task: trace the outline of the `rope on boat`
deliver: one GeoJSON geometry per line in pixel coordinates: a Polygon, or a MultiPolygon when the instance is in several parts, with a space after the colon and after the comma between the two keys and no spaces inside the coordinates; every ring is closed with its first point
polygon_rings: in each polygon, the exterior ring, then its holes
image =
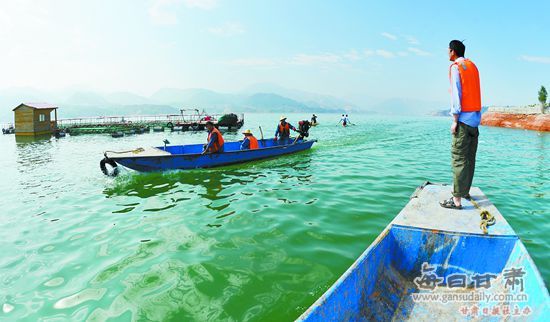
{"type": "Polygon", "coordinates": [[[132,153],[136,154],[145,151],[145,149],[140,147],[132,150],[122,151],[105,151],[105,155],[107,152],[112,153],[119,154],[128,153],[132,153]]]}
{"type": "Polygon", "coordinates": [[[481,209],[481,208],[473,198],[469,199],[476,209],[481,210],[480,217],[481,218],[480,227],[484,234],[488,234],[488,230],[487,227],[490,226],[494,225],[496,223],[496,219],[489,211],[481,209]]]}
{"type": "Polygon", "coordinates": [[[483,210],[480,214],[481,220],[480,227],[483,231],[484,234],[488,234],[488,232],[487,227],[495,224],[496,220],[495,217],[486,210],[483,210]]]}

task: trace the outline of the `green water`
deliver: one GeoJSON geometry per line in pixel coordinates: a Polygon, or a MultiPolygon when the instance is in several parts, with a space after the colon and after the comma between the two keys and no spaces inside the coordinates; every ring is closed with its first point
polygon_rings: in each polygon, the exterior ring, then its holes
{"type": "MultiPolygon", "coordinates": [[[[86,135],[31,142],[16,142],[13,135],[0,136],[0,177],[1,199],[0,210],[0,307],[0,320],[129,320],[180,321],[233,320],[280,321],[295,319],[341,275],[407,202],[415,187],[427,179],[438,182],[450,182],[449,120],[445,118],[386,118],[379,116],[353,116],[356,126],[342,128],[335,125],[339,117],[335,115],[320,115],[321,124],[310,132],[320,140],[311,151],[282,158],[216,169],[166,173],[142,174],[129,171],[114,179],[103,176],[98,168],[103,151],[158,145],[167,137],[173,144],[203,142],[205,133],[154,133],[114,139],[106,135],[86,135]]],[[[482,127],[474,185],[480,187],[497,206],[522,239],[546,281],[550,280],[549,223],[550,207],[550,135],[529,131],[482,127]]],[[[245,127],[256,130],[261,123],[266,136],[272,136],[277,115],[247,115],[245,127]]],[[[226,140],[241,138],[236,134],[225,134],[226,140]]],[[[306,115],[290,115],[289,120],[294,121],[306,115]]]]}

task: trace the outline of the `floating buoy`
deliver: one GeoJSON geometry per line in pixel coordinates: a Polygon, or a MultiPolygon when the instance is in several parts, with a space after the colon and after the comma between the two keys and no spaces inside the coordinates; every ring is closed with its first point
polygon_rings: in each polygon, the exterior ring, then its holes
{"type": "Polygon", "coordinates": [[[114,177],[118,175],[119,171],[118,167],[115,161],[112,160],[105,156],[100,162],[100,168],[103,173],[108,176],[112,176],[114,177]],[[107,168],[107,164],[111,166],[113,170],[111,171],[110,172],[107,168]]]}
{"type": "Polygon", "coordinates": [[[162,132],[164,131],[164,127],[158,126],[157,127],[153,127],[153,132],[162,132]]]}
{"type": "Polygon", "coordinates": [[[124,135],[124,133],[122,132],[115,132],[110,135],[114,138],[116,138],[123,137],[124,135]]]}
{"type": "Polygon", "coordinates": [[[61,138],[66,136],[66,133],[63,131],[56,131],[54,135],[57,138],[61,138]]]}

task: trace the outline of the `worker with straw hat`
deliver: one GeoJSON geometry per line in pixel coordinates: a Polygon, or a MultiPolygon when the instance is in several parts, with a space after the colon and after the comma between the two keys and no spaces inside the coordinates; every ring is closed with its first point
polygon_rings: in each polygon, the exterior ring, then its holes
{"type": "Polygon", "coordinates": [[[295,127],[289,123],[286,122],[286,116],[281,116],[280,118],[280,122],[277,127],[275,134],[275,141],[279,140],[280,145],[281,144],[285,144],[288,142],[290,135],[290,130],[297,131],[295,127]]]}
{"type": "Polygon", "coordinates": [[[259,145],[258,146],[258,141],[253,135],[253,134],[250,129],[248,129],[243,132],[244,136],[241,146],[240,150],[251,150],[258,149],[259,145]]]}

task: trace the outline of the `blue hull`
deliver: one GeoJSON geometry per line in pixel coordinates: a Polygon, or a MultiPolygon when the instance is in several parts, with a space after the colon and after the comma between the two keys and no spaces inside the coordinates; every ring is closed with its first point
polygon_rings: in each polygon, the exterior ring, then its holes
{"type": "Polygon", "coordinates": [[[300,321],[398,321],[409,320],[436,321],[469,320],[498,321],[508,318],[532,321],[550,321],[550,302],[548,292],[536,267],[521,241],[498,211],[477,188],[471,190],[476,192],[472,206],[460,211],[442,209],[437,203],[440,196],[450,196],[450,188],[428,185],[406,207],[332,287],[300,317],[300,321]],[[496,224],[489,227],[489,234],[483,234],[479,227],[480,220],[478,207],[490,211],[497,219],[496,224]],[[510,276],[512,269],[521,269],[521,277],[513,280],[510,276]],[[465,287],[459,289],[455,283],[464,277],[465,287]],[[427,300],[418,297],[423,294],[438,296],[427,300]],[[476,298],[476,293],[494,297],[490,299],[476,298]],[[488,276],[489,283],[485,289],[482,279],[488,276]],[[461,295],[468,296],[468,301],[457,301],[461,295]],[[498,296],[511,296],[506,299],[498,296]]]}
{"type": "Polygon", "coordinates": [[[139,153],[134,156],[118,156],[115,154],[109,154],[108,157],[117,163],[133,170],[144,172],[168,170],[185,169],[208,168],[241,163],[275,157],[298,152],[310,149],[316,140],[306,141],[299,141],[293,144],[291,140],[286,144],[279,144],[275,143],[271,140],[259,140],[260,148],[253,150],[240,150],[240,142],[226,142],[224,145],[224,153],[219,153],[200,155],[203,145],[198,144],[162,147],[157,148],[170,153],[165,155],[149,156],[140,156],[139,153]]]}

